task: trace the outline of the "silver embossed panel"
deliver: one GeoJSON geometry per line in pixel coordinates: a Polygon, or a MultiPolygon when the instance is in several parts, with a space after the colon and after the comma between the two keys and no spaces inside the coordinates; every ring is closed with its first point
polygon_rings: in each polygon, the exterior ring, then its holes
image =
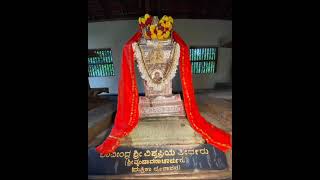
{"type": "Polygon", "coordinates": [[[172,95],[172,80],[176,73],[179,60],[180,50],[180,46],[171,39],[164,41],[150,40],[146,40],[142,38],[138,43],[134,43],[133,46],[136,62],[137,60],[137,65],[144,83],[145,96],[139,98],[139,105],[140,117],[174,116],[184,116],[185,114],[183,104],[180,95],[172,95]]]}

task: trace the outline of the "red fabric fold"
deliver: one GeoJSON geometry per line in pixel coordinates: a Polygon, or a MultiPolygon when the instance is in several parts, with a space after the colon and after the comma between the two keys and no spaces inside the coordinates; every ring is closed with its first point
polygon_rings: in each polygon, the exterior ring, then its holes
{"type": "Polygon", "coordinates": [[[210,144],[225,152],[231,148],[231,136],[227,133],[208,122],[203,118],[199,112],[194,93],[194,90],[192,80],[191,63],[190,58],[190,54],[189,49],[187,45],[179,35],[175,32],[173,32],[173,38],[180,46],[180,54],[179,65],[180,75],[183,93],[183,97],[184,107],[190,124],[193,128],[195,130],[210,144]]]}
{"type": "MultiPolygon", "coordinates": [[[[110,134],[103,143],[96,148],[97,151],[102,154],[107,154],[115,151],[120,144],[120,139],[129,134],[138,123],[139,118],[138,103],[139,98],[134,67],[134,55],[132,47],[132,43],[137,42],[141,36],[141,32],[138,32],[126,43],[123,49],[122,56],[121,72],[120,74],[118,94],[118,103],[114,126],[110,134]]],[[[173,32],[173,38],[180,46],[180,51],[179,68],[184,100],[183,101],[188,120],[193,128],[210,144],[225,152],[231,148],[231,138],[229,134],[209,123],[200,115],[194,94],[194,91],[192,81],[192,76],[190,59],[189,48],[179,35],[175,32],[173,32]]]]}
{"type": "Polygon", "coordinates": [[[120,76],[119,81],[118,94],[118,98],[117,113],[115,119],[114,126],[110,134],[103,143],[96,148],[97,151],[102,154],[107,154],[116,150],[120,144],[120,139],[125,136],[128,135],[137,124],[139,119],[138,102],[139,99],[134,66],[134,55],[132,45],[132,43],[137,42],[141,36],[141,32],[137,32],[125,45],[122,52],[122,58],[120,76]]]}

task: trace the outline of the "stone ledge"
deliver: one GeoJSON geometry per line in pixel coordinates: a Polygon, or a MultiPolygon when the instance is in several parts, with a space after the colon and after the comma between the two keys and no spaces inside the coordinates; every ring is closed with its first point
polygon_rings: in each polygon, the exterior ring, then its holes
{"type": "Polygon", "coordinates": [[[103,105],[102,105],[89,111],[88,112],[88,144],[90,144],[95,137],[99,134],[105,130],[110,126],[111,126],[114,112],[115,112],[115,105],[113,104],[105,104],[103,105]]]}
{"type": "Polygon", "coordinates": [[[121,145],[128,146],[146,146],[169,145],[173,144],[178,145],[197,144],[201,144],[205,142],[200,135],[196,132],[193,129],[190,125],[186,117],[155,117],[153,118],[144,118],[140,120],[137,127],[126,137],[122,140],[121,145]]]}
{"type": "Polygon", "coordinates": [[[200,171],[196,171],[198,172],[193,171],[185,172],[181,172],[172,174],[168,173],[158,174],[147,174],[141,175],[143,174],[137,175],[139,174],[131,175],[123,175],[103,176],[88,176],[88,180],[92,180],[121,179],[200,179],[227,180],[232,180],[232,172],[229,170],[216,171],[214,170],[209,170],[205,171],[204,170],[200,171]]]}

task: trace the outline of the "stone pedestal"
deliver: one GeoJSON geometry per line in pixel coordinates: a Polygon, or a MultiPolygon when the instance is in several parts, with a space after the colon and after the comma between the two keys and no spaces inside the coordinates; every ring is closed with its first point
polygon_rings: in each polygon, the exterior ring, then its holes
{"type": "Polygon", "coordinates": [[[153,97],[141,96],[139,98],[139,108],[140,118],[149,117],[155,117],[176,116],[185,116],[185,113],[183,103],[179,94],[174,94],[176,95],[166,96],[157,96],[153,97]]]}
{"type": "Polygon", "coordinates": [[[185,117],[172,116],[170,117],[147,117],[140,119],[137,127],[126,137],[122,139],[120,147],[113,153],[105,155],[101,155],[96,152],[94,148],[88,148],[88,179],[208,179],[231,180],[231,172],[228,157],[225,153],[206,143],[198,133],[194,131],[185,117]]]}
{"type": "Polygon", "coordinates": [[[126,146],[140,147],[149,146],[147,147],[162,145],[160,146],[173,145],[197,145],[202,144],[205,142],[201,136],[196,132],[193,129],[190,125],[186,117],[146,117],[148,118],[143,118],[139,120],[138,126],[126,137],[125,137],[121,143],[121,145],[126,146]]]}
{"type": "Polygon", "coordinates": [[[200,145],[166,145],[150,147],[148,146],[144,147],[120,146],[115,152],[105,155],[99,155],[93,147],[88,150],[88,179],[165,179],[190,179],[219,179],[219,180],[231,178],[231,173],[228,168],[227,158],[225,154],[209,144],[202,144],[200,145]]]}

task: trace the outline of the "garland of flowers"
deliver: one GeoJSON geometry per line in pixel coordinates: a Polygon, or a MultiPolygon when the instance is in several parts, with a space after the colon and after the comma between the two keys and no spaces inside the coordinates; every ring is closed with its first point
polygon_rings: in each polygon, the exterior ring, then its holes
{"type": "Polygon", "coordinates": [[[172,31],[173,23],[173,19],[171,16],[167,16],[165,15],[159,20],[158,24],[152,24],[153,20],[153,17],[146,13],[144,17],[139,17],[139,26],[141,31],[144,31],[143,35],[144,35],[146,39],[150,39],[155,40],[155,39],[160,40],[165,40],[169,38],[170,38],[172,31]]]}
{"type": "Polygon", "coordinates": [[[134,55],[137,61],[137,65],[139,70],[141,74],[142,79],[146,80],[148,86],[154,88],[154,90],[161,91],[174,77],[176,73],[180,55],[180,48],[179,44],[175,43],[174,42],[173,52],[174,50],[173,57],[173,61],[171,65],[171,69],[168,70],[170,71],[166,73],[162,83],[158,84],[153,82],[146,69],[144,66],[143,60],[143,56],[139,46],[138,43],[134,43],[132,44],[134,55]]]}

